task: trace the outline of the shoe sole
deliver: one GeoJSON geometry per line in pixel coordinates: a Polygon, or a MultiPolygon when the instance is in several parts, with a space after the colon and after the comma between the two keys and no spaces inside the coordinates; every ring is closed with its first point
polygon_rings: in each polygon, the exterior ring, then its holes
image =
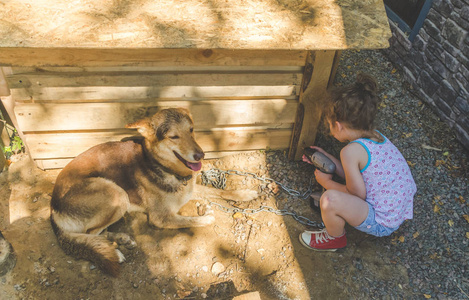
{"type": "Polygon", "coordinates": [[[302,238],[301,234],[300,232],[299,239],[300,243],[307,248],[314,251],[323,252],[333,252],[340,251],[345,249],[345,247],[341,248],[325,249],[320,249],[314,248],[306,244],[302,238]]]}

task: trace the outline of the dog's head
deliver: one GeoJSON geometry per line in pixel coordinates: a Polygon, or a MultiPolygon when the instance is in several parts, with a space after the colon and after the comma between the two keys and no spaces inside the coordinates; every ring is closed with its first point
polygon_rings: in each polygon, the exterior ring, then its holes
{"type": "Polygon", "coordinates": [[[181,108],[170,108],[161,110],[151,117],[143,119],[127,125],[126,128],[137,128],[139,132],[145,139],[145,145],[147,149],[159,163],[180,175],[185,176],[201,169],[201,161],[204,157],[204,152],[197,143],[194,136],[194,129],[192,117],[187,109],[181,108]]]}

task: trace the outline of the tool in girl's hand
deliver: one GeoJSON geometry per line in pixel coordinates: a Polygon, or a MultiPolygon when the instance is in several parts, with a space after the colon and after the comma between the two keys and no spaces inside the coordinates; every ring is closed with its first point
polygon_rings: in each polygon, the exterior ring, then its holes
{"type": "Polygon", "coordinates": [[[311,163],[311,164],[317,168],[322,172],[329,174],[331,174],[335,173],[336,167],[336,166],[333,161],[328,158],[327,156],[320,152],[316,150],[309,147],[308,147],[304,149],[304,153],[307,158],[311,163]]]}

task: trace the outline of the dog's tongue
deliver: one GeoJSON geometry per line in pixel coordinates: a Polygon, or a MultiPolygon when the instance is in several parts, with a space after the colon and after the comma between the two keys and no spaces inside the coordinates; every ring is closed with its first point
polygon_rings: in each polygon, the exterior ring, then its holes
{"type": "Polygon", "coordinates": [[[187,166],[194,171],[199,171],[201,169],[202,165],[202,163],[200,162],[194,163],[186,162],[187,166]]]}

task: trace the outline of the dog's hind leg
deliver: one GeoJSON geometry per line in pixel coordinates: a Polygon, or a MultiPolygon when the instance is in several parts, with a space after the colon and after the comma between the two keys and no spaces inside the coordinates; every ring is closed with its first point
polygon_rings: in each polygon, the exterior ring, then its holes
{"type": "Polygon", "coordinates": [[[257,191],[244,189],[242,190],[223,190],[201,185],[196,185],[194,190],[193,197],[194,200],[203,200],[209,198],[221,198],[225,200],[242,201],[252,201],[258,197],[257,191]]]}
{"type": "Polygon", "coordinates": [[[95,262],[110,274],[115,275],[118,273],[118,263],[125,261],[125,257],[107,238],[99,234],[109,226],[122,218],[130,206],[129,198],[127,193],[113,182],[103,178],[91,178],[84,180],[78,185],[71,188],[69,192],[60,200],[60,204],[56,206],[57,210],[52,209],[51,219],[54,230],[58,236],[59,242],[66,253],[95,262]]]}
{"type": "MultiPolygon", "coordinates": [[[[86,201],[86,206],[95,213],[89,216],[86,221],[85,230],[87,234],[99,234],[109,226],[121,219],[130,207],[130,203],[128,195],[124,190],[108,179],[100,178],[93,178],[88,180],[88,184],[86,187],[86,199],[81,199],[86,201]]],[[[85,197],[82,194],[81,197],[85,197]]]]}
{"type": "Polygon", "coordinates": [[[214,213],[211,209],[202,216],[183,216],[174,211],[170,212],[164,212],[160,211],[156,213],[150,212],[148,216],[149,218],[149,223],[159,228],[171,228],[175,229],[180,228],[201,227],[206,226],[212,224],[215,220],[214,213]]]}

